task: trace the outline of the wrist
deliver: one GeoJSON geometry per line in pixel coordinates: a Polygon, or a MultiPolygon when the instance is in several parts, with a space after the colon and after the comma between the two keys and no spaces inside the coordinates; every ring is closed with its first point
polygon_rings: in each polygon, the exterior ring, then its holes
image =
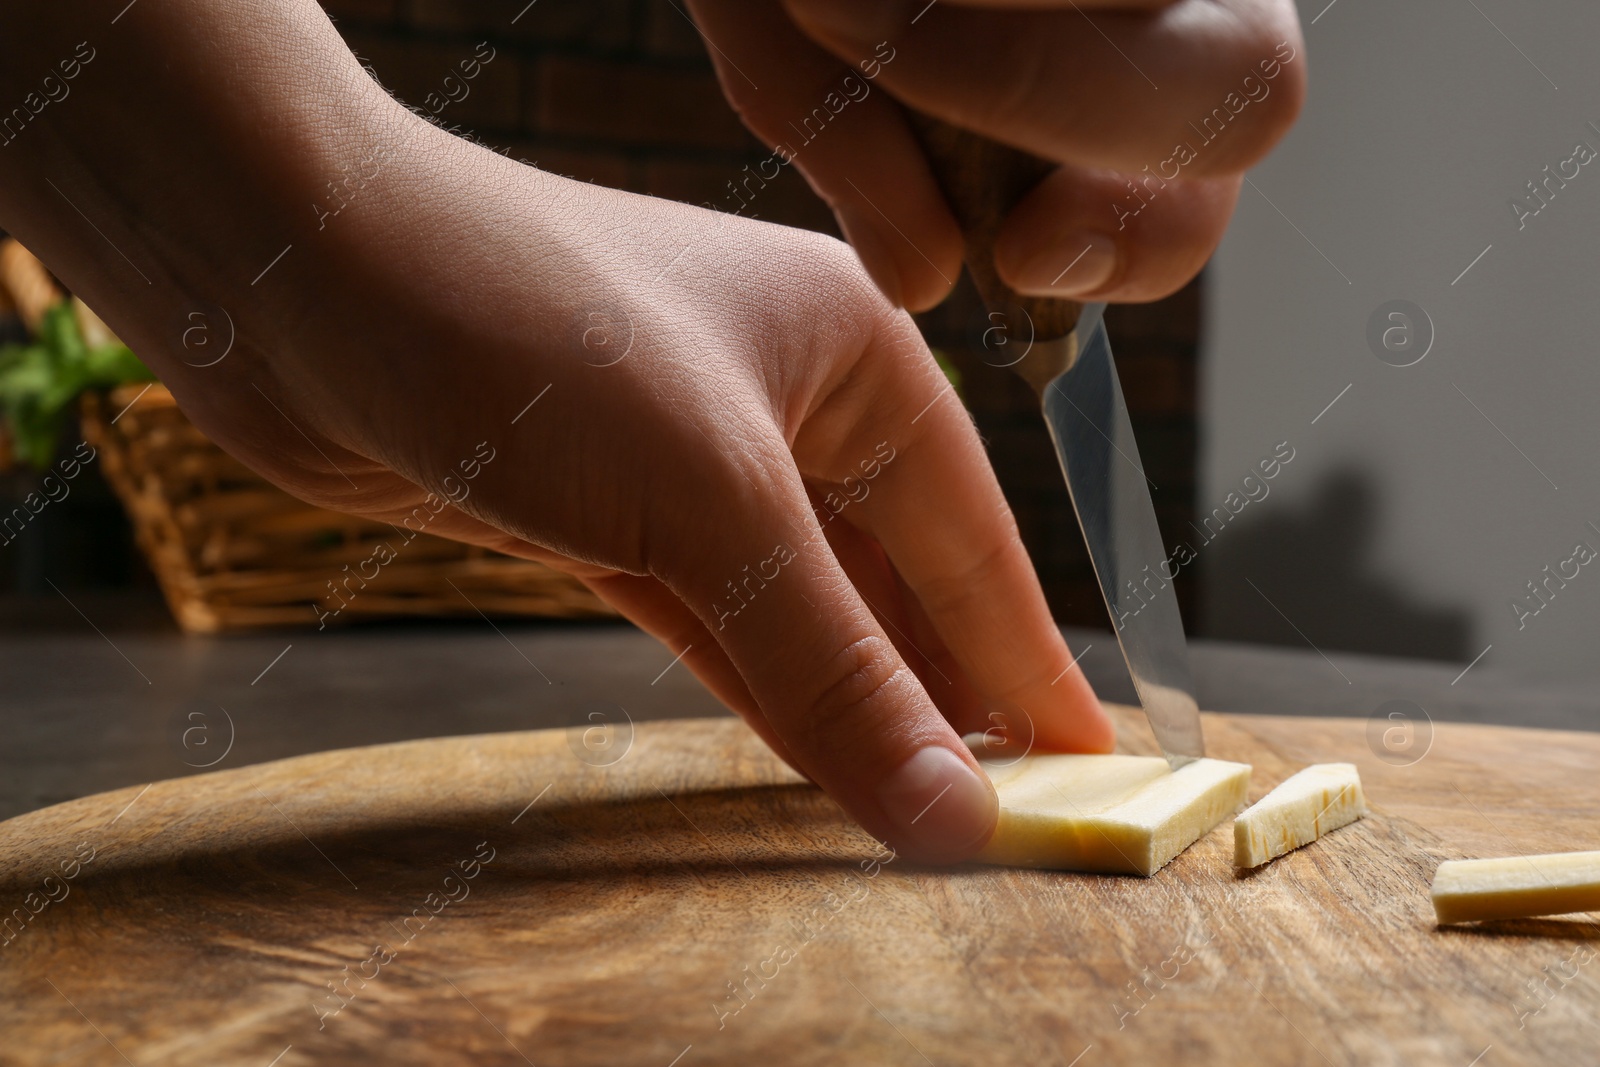
{"type": "Polygon", "coordinates": [[[0,91],[21,101],[32,88],[40,55],[73,59],[75,69],[54,63],[56,100],[0,148],[0,224],[30,247],[161,374],[182,375],[182,364],[172,354],[196,309],[220,308],[276,314],[284,311],[255,281],[262,268],[299,235],[301,215],[316,221],[309,204],[330,178],[361,164],[361,152],[411,117],[363,72],[319,7],[310,0],[242,0],[222,6],[197,0],[167,0],[159,5],[92,4],[88,12],[49,4],[11,7],[0,32],[0,91]]]}

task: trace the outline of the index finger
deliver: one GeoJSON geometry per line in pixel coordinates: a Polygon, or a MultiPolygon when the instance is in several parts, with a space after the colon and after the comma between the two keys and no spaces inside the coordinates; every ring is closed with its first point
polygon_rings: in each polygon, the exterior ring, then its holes
{"type": "MultiPolygon", "coordinates": [[[[859,379],[822,403],[819,422],[854,426],[829,447],[842,457],[872,454],[879,440],[890,442],[893,457],[860,500],[842,509],[839,516],[866,529],[877,539],[960,667],[984,701],[1021,708],[1033,722],[1038,743],[1050,749],[1107,752],[1115,745],[1115,731],[1052,619],[1034,569],[976,431],[961,404],[918,337],[908,330],[881,339],[861,366],[859,379]]],[[[828,457],[812,454],[805,461],[818,468],[829,466],[828,457]]]]}

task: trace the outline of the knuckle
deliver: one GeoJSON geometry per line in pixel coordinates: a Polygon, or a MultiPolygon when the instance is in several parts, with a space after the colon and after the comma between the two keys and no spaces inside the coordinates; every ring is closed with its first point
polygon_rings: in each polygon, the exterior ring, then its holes
{"type": "Polygon", "coordinates": [[[919,583],[918,594],[926,610],[936,619],[964,615],[974,602],[986,597],[989,591],[1003,587],[1005,573],[1013,554],[1021,549],[1020,537],[1013,524],[1006,535],[994,541],[986,550],[958,568],[941,575],[934,575],[919,583]]]}
{"type": "Polygon", "coordinates": [[[1252,127],[1263,151],[1281,137],[1296,119],[1304,102],[1307,79],[1304,45],[1291,8],[1286,16],[1274,17],[1268,14],[1253,24],[1246,36],[1237,58],[1260,84],[1271,89],[1266,95],[1251,103],[1257,110],[1252,127]],[[1274,70],[1275,76],[1269,79],[1264,76],[1274,70]]]}
{"type": "Polygon", "coordinates": [[[848,243],[826,234],[808,234],[803,240],[805,245],[803,261],[811,266],[805,280],[821,287],[822,295],[847,301],[853,306],[864,303],[889,305],[881,297],[855,251],[848,243]]]}
{"type": "Polygon", "coordinates": [[[856,639],[833,655],[821,669],[821,684],[810,704],[807,728],[813,737],[828,737],[832,744],[849,743],[853,737],[877,733],[881,715],[863,714],[864,710],[903,684],[905,668],[891,644],[882,637],[871,635],[856,639]]]}
{"type": "Polygon", "coordinates": [[[1226,8],[1231,18],[1228,35],[1209,69],[1218,80],[1217,87],[1221,92],[1210,113],[1229,132],[1217,145],[1217,151],[1202,151],[1195,174],[1213,176],[1240,172],[1257,162],[1283,137],[1299,115],[1306,96],[1307,64],[1303,40],[1293,7],[1278,0],[1257,0],[1226,8]]]}
{"type": "MultiPolygon", "coordinates": [[[[1303,48],[1296,46],[1297,55],[1294,61],[1280,64],[1278,77],[1271,93],[1259,102],[1262,110],[1256,118],[1259,136],[1265,147],[1275,143],[1288,129],[1298,117],[1305,100],[1307,79],[1303,48]]],[[[1275,34],[1272,41],[1262,41],[1263,54],[1268,54],[1285,39],[1275,34]]],[[[1292,42],[1296,44],[1299,39],[1297,34],[1291,34],[1292,42]]]]}
{"type": "MultiPolygon", "coordinates": [[[[759,257],[769,264],[775,290],[763,294],[770,308],[780,311],[791,311],[802,305],[814,316],[821,309],[841,324],[852,321],[852,317],[873,316],[892,307],[879,293],[854,250],[849,244],[830,235],[775,226],[764,233],[759,257]]],[[[786,329],[792,329],[792,320],[783,315],[774,315],[786,329]]]]}

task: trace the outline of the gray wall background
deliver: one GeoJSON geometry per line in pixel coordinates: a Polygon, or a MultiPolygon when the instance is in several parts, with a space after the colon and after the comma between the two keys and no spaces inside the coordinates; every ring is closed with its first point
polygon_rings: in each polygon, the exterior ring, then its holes
{"type": "Polygon", "coordinates": [[[1600,158],[1582,168],[1521,231],[1509,201],[1570,156],[1579,140],[1600,151],[1600,42],[1600,7],[1575,1],[1520,5],[1507,0],[1302,1],[1311,92],[1302,119],[1285,143],[1249,175],[1233,226],[1211,269],[1203,353],[1200,514],[1218,505],[1280,440],[1295,447],[1295,459],[1199,553],[1202,581],[1201,632],[1207,636],[1317,646],[1337,671],[1340,649],[1431,657],[1465,666],[1487,648],[1478,668],[1571,679],[1600,678],[1600,559],[1586,566],[1520,629],[1511,604],[1584,542],[1599,550],[1600,482],[1600,158]],[[1435,336],[1426,358],[1398,368],[1376,358],[1365,335],[1373,310],[1396,298],[1413,301],[1431,317],[1435,336]]]}

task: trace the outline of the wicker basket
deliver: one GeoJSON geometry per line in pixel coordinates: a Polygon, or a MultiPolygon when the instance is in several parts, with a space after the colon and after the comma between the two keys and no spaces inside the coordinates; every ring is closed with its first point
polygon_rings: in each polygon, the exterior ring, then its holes
{"type": "Polygon", "coordinates": [[[290,496],[223,452],[186,419],[164,386],[125,385],[104,396],[89,393],[83,399],[82,422],[85,437],[96,450],[105,475],[132,520],[137,539],[181,628],[190,633],[207,633],[273,626],[316,626],[366,617],[470,615],[527,616],[612,616],[615,612],[575,579],[546,566],[421,533],[408,543],[388,524],[322,510],[290,496]],[[349,580],[383,542],[398,550],[369,583],[349,580]]]}

